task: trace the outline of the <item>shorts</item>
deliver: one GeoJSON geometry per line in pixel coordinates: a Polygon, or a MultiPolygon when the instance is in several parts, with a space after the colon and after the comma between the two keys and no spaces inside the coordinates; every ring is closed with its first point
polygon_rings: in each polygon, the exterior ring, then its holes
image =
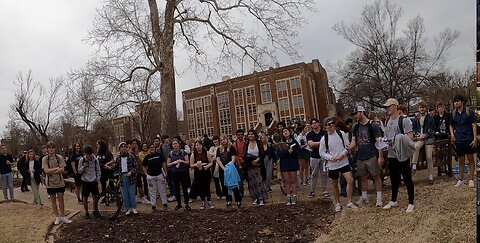
{"type": "Polygon", "coordinates": [[[47,188],[47,194],[50,195],[54,195],[58,193],[64,193],[65,191],[65,187],[60,187],[58,188],[47,188]]]}
{"type": "Polygon", "coordinates": [[[377,157],[373,157],[367,160],[357,160],[357,175],[362,177],[370,175],[374,177],[378,175],[380,172],[380,167],[378,163],[377,157]]]}
{"type": "Polygon", "coordinates": [[[455,144],[457,156],[459,156],[460,157],[465,155],[466,154],[474,154],[476,152],[475,149],[470,146],[470,143],[464,142],[460,143],[456,142],[455,144]]]}
{"type": "Polygon", "coordinates": [[[136,181],[136,186],[139,187],[143,187],[144,176],[146,179],[146,175],[141,174],[137,174],[136,181]]]}
{"type": "Polygon", "coordinates": [[[82,195],[83,197],[87,197],[91,194],[90,193],[94,196],[95,196],[99,195],[98,182],[94,181],[95,182],[88,182],[82,181],[82,195]]]}
{"type": "Polygon", "coordinates": [[[332,179],[333,180],[338,180],[340,176],[340,174],[346,173],[348,172],[352,172],[352,169],[349,164],[345,166],[335,170],[328,170],[328,177],[332,179]]]}
{"type": "Polygon", "coordinates": [[[76,186],[81,186],[82,184],[81,176],[82,175],[78,174],[73,176],[74,180],[75,187],[76,186]]]}

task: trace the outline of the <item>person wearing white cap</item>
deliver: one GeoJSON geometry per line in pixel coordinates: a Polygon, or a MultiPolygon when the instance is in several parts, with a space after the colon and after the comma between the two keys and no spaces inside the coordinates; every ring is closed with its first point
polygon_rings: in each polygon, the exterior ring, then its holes
{"type": "Polygon", "coordinates": [[[380,176],[380,168],[384,163],[383,150],[380,146],[379,150],[374,144],[379,143],[382,141],[381,131],[377,124],[367,118],[365,113],[366,111],[364,107],[358,105],[352,114],[357,122],[352,131],[352,140],[347,149],[351,151],[353,149],[358,146],[357,155],[357,174],[360,178],[360,185],[362,193],[357,205],[361,206],[368,203],[368,196],[367,192],[368,186],[368,175],[370,174],[374,180],[376,192],[376,207],[382,207],[382,184],[380,176]]]}
{"type": "MultiPolygon", "coordinates": [[[[389,209],[398,206],[397,198],[399,186],[401,181],[402,176],[407,189],[409,203],[406,212],[409,213],[413,212],[414,208],[414,186],[411,173],[409,159],[399,161],[393,147],[391,142],[389,142],[390,146],[388,148],[388,166],[392,189],[391,201],[382,208],[385,209],[389,209]]],[[[390,98],[383,106],[385,107],[389,116],[389,119],[386,124],[384,132],[385,132],[385,137],[390,141],[395,138],[396,135],[401,134],[406,134],[409,139],[413,141],[413,136],[412,123],[410,119],[404,119],[404,117],[400,116],[398,109],[399,103],[395,98],[390,98]]]]}

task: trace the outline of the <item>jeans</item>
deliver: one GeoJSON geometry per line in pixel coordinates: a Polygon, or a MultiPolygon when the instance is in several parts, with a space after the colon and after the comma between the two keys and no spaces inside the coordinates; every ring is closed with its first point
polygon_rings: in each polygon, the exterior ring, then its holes
{"type": "Polygon", "coordinates": [[[167,204],[166,185],[167,183],[165,177],[161,174],[157,176],[153,176],[147,175],[146,177],[147,179],[148,189],[150,197],[151,204],[152,206],[156,206],[157,196],[157,191],[160,195],[160,199],[161,197],[162,204],[167,204]]]}
{"type": "Polygon", "coordinates": [[[14,199],[13,180],[13,175],[11,171],[10,173],[4,174],[1,175],[2,184],[2,188],[3,192],[4,200],[6,200],[8,199],[7,194],[7,186],[10,191],[10,199],[14,199]]]}
{"type": "Polygon", "coordinates": [[[136,208],[136,197],[135,193],[136,187],[136,183],[132,183],[131,184],[130,179],[126,173],[121,175],[121,188],[124,205],[125,209],[129,209],[136,208]]]}
{"type": "Polygon", "coordinates": [[[388,158],[389,173],[392,186],[392,192],[391,201],[396,202],[397,200],[398,191],[401,180],[402,176],[407,189],[408,197],[409,204],[414,204],[414,186],[412,178],[409,160],[401,162],[394,158],[388,158]]]}
{"type": "Polygon", "coordinates": [[[320,176],[320,182],[322,190],[322,192],[326,192],[327,190],[327,185],[328,177],[327,172],[324,165],[325,161],[319,158],[310,158],[310,165],[312,173],[311,176],[311,193],[315,193],[317,181],[319,176],[320,176]]]}

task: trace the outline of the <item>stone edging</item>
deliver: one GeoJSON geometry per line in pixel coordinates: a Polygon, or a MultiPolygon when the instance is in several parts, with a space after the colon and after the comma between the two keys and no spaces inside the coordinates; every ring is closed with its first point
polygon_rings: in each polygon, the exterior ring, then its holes
{"type": "MultiPolygon", "coordinates": [[[[64,224],[63,222],[57,225],[54,225],[53,222],[52,222],[49,227],[46,234],[45,239],[46,242],[49,243],[53,243],[54,241],[54,234],[56,233],[60,226],[64,224]]],[[[75,211],[74,211],[67,215],[65,216],[70,219],[71,219],[81,211],[79,210],[75,211]]]]}

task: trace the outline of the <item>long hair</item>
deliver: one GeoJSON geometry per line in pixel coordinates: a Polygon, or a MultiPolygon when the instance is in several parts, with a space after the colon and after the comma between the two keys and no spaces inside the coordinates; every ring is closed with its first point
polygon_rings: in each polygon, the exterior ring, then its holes
{"type": "Polygon", "coordinates": [[[105,141],[103,140],[98,140],[97,142],[99,146],[97,153],[97,154],[102,155],[106,154],[109,150],[107,145],[105,141]]]}
{"type": "Polygon", "coordinates": [[[194,144],[194,148],[193,149],[194,159],[196,160],[200,154],[201,154],[205,156],[205,159],[206,157],[208,161],[207,155],[207,151],[204,145],[202,140],[201,139],[197,139],[194,144]],[[201,145],[202,145],[202,152],[200,153],[197,151],[196,147],[197,143],[201,145]]]}
{"type": "Polygon", "coordinates": [[[220,144],[219,148],[222,153],[226,151],[229,152],[231,145],[232,147],[232,143],[229,139],[227,135],[223,134],[221,135],[220,136],[220,144]],[[226,149],[223,145],[222,146],[221,140],[225,138],[228,141],[226,149]]]}

